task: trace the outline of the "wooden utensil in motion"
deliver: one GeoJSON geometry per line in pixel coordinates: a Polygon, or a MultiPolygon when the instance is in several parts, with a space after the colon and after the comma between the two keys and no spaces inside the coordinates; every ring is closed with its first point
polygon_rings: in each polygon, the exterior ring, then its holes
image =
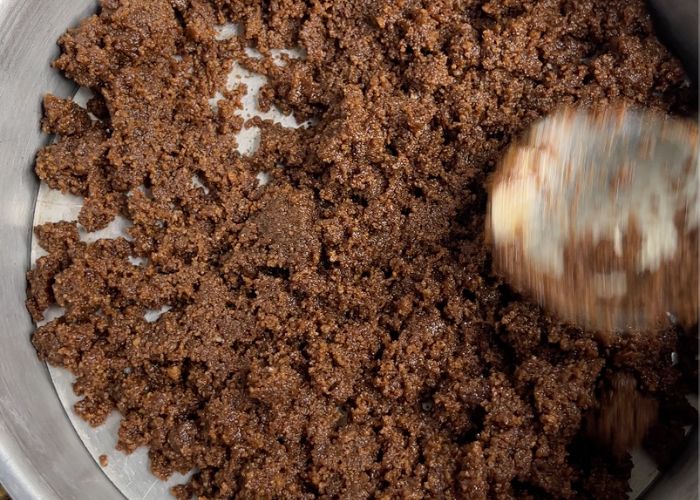
{"type": "Polygon", "coordinates": [[[566,109],[535,124],[521,142],[514,144],[506,154],[491,184],[487,231],[493,246],[495,270],[505,275],[511,284],[563,318],[588,328],[605,332],[627,329],[648,329],[669,316],[689,326],[698,320],[698,227],[700,220],[698,193],[698,129],[695,122],[670,118],[653,112],[617,107],[593,111],[566,109]]]}

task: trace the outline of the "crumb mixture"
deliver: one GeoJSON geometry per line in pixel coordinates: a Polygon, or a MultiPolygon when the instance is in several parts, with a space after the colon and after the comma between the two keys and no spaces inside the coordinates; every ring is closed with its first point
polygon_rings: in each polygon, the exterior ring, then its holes
{"type": "Polygon", "coordinates": [[[658,405],[658,415],[644,442],[663,466],[684,439],[682,426],[697,419],[682,396],[694,382],[696,342],[675,329],[621,337],[606,346],[589,333],[556,321],[520,298],[491,273],[490,254],[484,243],[485,181],[508,143],[533,121],[565,103],[602,104],[612,99],[682,114],[689,99],[681,67],[656,40],[642,0],[149,0],[102,0],[100,11],[63,35],[55,67],[95,94],[85,109],[64,98],[46,96],[43,129],[60,137],[37,155],[36,174],[52,188],[85,197],[77,223],[88,232],[106,227],[118,214],[130,220],[129,237],[82,243],[75,221],[37,226],[35,235],[47,253],[28,274],[28,308],[36,322],[52,304],[66,312],[35,331],[33,342],[42,358],[75,373],[76,413],[97,426],[115,409],[121,414],[118,448],[126,453],[147,445],[154,475],[196,470],[190,481],[172,490],[178,498],[278,497],[409,498],[625,498],[632,461],[590,437],[605,404],[616,404],[615,387],[658,405]],[[290,130],[259,119],[247,124],[236,114],[244,88],[228,89],[213,110],[207,100],[223,89],[234,60],[269,78],[258,105],[264,109],[274,106],[314,125],[290,130]],[[262,128],[261,148],[249,158],[237,154],[236,134],[245,124],[262,128]],[[273,64],[270,48],[302,47],[306,57],[273,64]],[[241,35],[221,40],[216,27],[226,22],[242,23],[241,35]],[[256,47],[263,59],[247,58],[245,47],[256,47]],[[262,170],[272,179],[263,187],[255,177],[262,170]],[[167,310],[155,319],[145,313],[167,310]]]}

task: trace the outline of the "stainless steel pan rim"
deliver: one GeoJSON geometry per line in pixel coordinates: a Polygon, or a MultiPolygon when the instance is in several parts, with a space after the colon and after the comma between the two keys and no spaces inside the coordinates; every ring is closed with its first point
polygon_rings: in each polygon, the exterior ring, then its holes
{"type": "MultiPolygon", "coordinates": [[[[25,273],[29,266],[29,247],[32,217],[38,184],[32,170],[34,154],[46,140],[38,130],[41,96],[48,91],[64,96],[72,95],[76,87],[49,67],[58,52],[55,41],[66,29],[95,9],[96,0],[0,0],[0,162],[0,295],[0,481],[16,500],[118,499],[123,498],[89,454],[75,432],[57,397],[47,370],[37,358],[29,340],[33,326],[24,308],[25,273]]],[[[698,461],[697,432],[693,432],[687,451],[674,466],[644,498],[689,500],[698,498],[698,461]]]]}
{"type": "Polygon", "coordinates": [[[36,358],[29,341],[32,325],[23,308],[24,274],[29,265],[28,243],[31,235],[31,221],[38,184],[30,169],[35,153],[45,140],[36,128],[41,111],[40,97],[46,90],[68,96],[75,87],[49,68],[49,63],[57,54],[55,40],[68,27],[95,9],[93,0],[38,1],[0,0],[0,155],[3,164],[0,170],[0,197],[2,208],[0,217],[0,334],[3,343],[0,352],[0,480],[14,499],[67,499],[90,498],[118,499],[122,497],[92,459],[75,433],[49,381],[48,371],[36,358]]]}

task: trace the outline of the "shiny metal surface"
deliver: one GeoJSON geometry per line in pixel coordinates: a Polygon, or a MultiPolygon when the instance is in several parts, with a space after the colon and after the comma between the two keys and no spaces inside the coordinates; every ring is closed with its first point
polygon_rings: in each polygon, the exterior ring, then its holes
{"type": "MultiPolygon", "coordinates": [[[[63,96],[71,95],[76,89],[49,67],[49,63],[57,54],[55,41],[66,28],[95,9],[96,0],[0,0],[0,163],[0,321],[1,347],[0,352],[0,480],[15,500],[34,499],[88,499],[109,500],[123,498],[85,449],[59,401],[46,368],[39,362],[29,341],[32,325],[24,307],[25,273],[29,266],[29,251],[32,217],[38,184],[31,170],[36,151],[47,139],[38,132],[41,96],[48,91],[63,96]]],[[[686,455],[678,465],[678,469],[668,473],[646,498],[688,500],[697,498],[697,443],[695,437],[686,455]]]]}
{"type": "Polygon", "coordinates": [[[698,489],[698,431],[696,427],[691,433],[686,448],[678,458],[674,466],[663,475],[652,487],[647,493],[641,496],[641,500],[683,500],[698,499],[699,494],[698,489]]]}
{"type": "Polygon", "coordinates": [[[32,499],[117,499],[122,497],[88,454],[72,427],[55,393],[45,366],[39,362],[29,341],[32,326],[24,308],[25,273],[29,265],[29,246],[32,215],[38,184],[31,169],[35,153],[46,139],[39,131],[41,96],[47,91],[68,96],[75,88],[50,68],[49,64],[58,52],[55,41],[66,28],[95,9],[94,0],[0,0],[0,163],[0,309],[0,335],[2,346],[0,350],[0,480],[15,500],[32,499]]]}
{"type": "Polygon", "coordinates": [[[698,14],[699,4],[697,0],[647,0],[647,4],[652,16],[657,34],[662,42],[680,58],[690,78],[697,87],[698,79],[698,14]]]}

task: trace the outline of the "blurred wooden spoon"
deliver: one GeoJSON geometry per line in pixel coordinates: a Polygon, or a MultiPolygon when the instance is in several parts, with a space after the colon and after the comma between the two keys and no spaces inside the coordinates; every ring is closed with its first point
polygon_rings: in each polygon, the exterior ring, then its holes
{"type": "Polygon", "coordinates": [[[503,274],[511,284],[563,318],[588,328],[606,332],[625,329],[648,329],[668,315],[686,325],[696,323],[698,315],[698,225],[700,218],[698,199],[698,129],[695,122],[669,118],[654,112],[617,107],[596,111],[565,109],[535,124],[523,140],[510,147],[491,183],[487,231],[493,247],[495,270],[503,274]]]}

